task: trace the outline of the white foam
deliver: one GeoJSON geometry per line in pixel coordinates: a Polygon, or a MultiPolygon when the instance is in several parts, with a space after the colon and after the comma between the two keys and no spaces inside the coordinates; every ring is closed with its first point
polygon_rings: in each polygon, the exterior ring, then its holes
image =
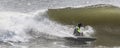
{"type": "Polygon", "coordinates": [[[42,10],[43,11],[39,10],[41,11],[37,11],[38,14],[41,13],[40,15],[37,15],[35,11],[35,14],[29,14],[17,12],[7,12],[9,11],[4,12],[0,12],[0,31],[4,30],[6,32],[10,31],[11,32],[15,32],[13,33],[16,34],[11,37],[3,38],[5,37],[3,36],[6,35],[7,35],[7,33],[3,35],[2,37],[5,42],[9,41],[20,42],[18,41],[24,42],[28,41],[31,37],[31,36],[27,34],[27,30],[31,28],[38,32],[42,32],[43,33],[52,35],[61,37],[68,36],[74,36],[68,33],[72,32],[71,31],[71,29],[66,26],[61,25],[49,20],[50,19],[43,17],[45,18],[41,17],[45,15],[41,15],[45,13],[46,13],[46,12],[42,10]]]}
{"type": "MultiPolygon", "coordinates": [[[[4,39],[3,42],[4,41],[13,41],[18,42],[19,41],[23,42],[27,41],[28,37],[29,38],[31,37],[29,36],[25,33],[24,29],[27,28],[28,24],[33,21],[30,21],[29,17],[32,17],[28,15],[23,13],[15,12],[9,12],[5,11],[7,12],[0,12],[0,29],[2,30],[6,30],[6,32],[10,31],[15,33],[16,34],[11,37],[13,38],[9,38],[9,37],[4,39]],[[29,20],[29,21],[28,22],[28,20],[29,20]]],[[[3,38],[4,38],[4,35],[8,34],[7,33],[3,35],[3,38]]]]}
{"type": "Polygon", "coordinates": [[[83,32],[84,36],[89,37],[91,37],[94,33],[94,29],[90,26],[88,25],[86,26],[82,28],[81,27],[81,32],[83,32]]]}

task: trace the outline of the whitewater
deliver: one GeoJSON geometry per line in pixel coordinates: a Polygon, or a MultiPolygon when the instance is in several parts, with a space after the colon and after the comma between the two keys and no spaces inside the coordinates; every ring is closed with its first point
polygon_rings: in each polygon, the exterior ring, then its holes
{"type": "MultiPolygon", "coordinates": [[[[73,30],[74,29],[64,25],[62,25],[52,21],[47,18],[48,16],[46,14],[47,10],[41,10],[34,13],[35,14],[26,13],[12,12],[8,11],[4,12],[0,12],[0,28],[1,26],[0,31],[1,31],[0,36],[0,41],[4,43],[7,43],[13,46],[14,46],[15,43],[23,43],[28,42],[32,39],[35,39],[39,37],[42,37],[50,39],[55,39],[55,37],[74,37],[72,34],[73,30]]],[[[90,32],[90,31],[84,31],[86,32],[90,32]]],[[[91,33],[92,32],[94,31],[91,31],[91,33]]],[[[89,29],[91,30],[93,29],[89,29]]]]}

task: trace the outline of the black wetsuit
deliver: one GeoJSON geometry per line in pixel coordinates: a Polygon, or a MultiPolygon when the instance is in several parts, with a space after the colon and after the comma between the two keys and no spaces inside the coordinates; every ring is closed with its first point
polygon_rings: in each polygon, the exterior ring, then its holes
{"type": "Polygon", "coordinates": [[[80,34],[77,30],[79,29],[75,28],[74,31],[73,35],[74,34],[76,36],[80,36],[80,34]]]}

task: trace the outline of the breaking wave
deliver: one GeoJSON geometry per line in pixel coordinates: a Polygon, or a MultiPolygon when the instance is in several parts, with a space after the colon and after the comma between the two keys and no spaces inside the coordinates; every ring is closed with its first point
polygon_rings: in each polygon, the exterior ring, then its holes
{"type": "MultiPolygon", "coordinates": [[[[49,17],[48,17],[46,12],[48,11],[46,10],[40,10],[33,13],[33,12],[28,13],[12,12],[7,12],[9,11],[5,12],[0,12],[0,41],[7,42],[11,41],[12,42],[25,42],[30,41],[28,40],[36,37],[42,37],[48,35],[56,36],[61,37],[65,37],[70,36],[75,37],[72,35],[73,29],[73,27],[65,25],[60,24],[50,20],[49,17]]],[[[89,28],[91,28],[90,25],[89,28]]],[[[87,32],[89,31],[84,31],[87,32]]]]}

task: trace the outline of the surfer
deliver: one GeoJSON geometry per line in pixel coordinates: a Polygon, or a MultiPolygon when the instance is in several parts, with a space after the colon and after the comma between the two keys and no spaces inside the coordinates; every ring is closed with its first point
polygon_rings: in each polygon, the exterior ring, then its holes
{"type": "Polygon", "coordinates": [[[91,27],[89,26],[83,26],[80,22],[79,25],[78,23],[76,27],[75,27],[73,35],[76,37],[63,37],[68,40],[73,41],[76,43],[82,43],[86,44],[87,42],[91,42],[96,40],[96,38],[91,36],[89,36],[91,35],[86,33],[91,33],[90,29],[91,31],[91,27]]]}
{"type": "Polygon", "coordinates": [[[76,36],[83,36],[83,33],[80,28],[84,26],[80,23],[75,27],[73,35],[74,34],[76,36]]]}

